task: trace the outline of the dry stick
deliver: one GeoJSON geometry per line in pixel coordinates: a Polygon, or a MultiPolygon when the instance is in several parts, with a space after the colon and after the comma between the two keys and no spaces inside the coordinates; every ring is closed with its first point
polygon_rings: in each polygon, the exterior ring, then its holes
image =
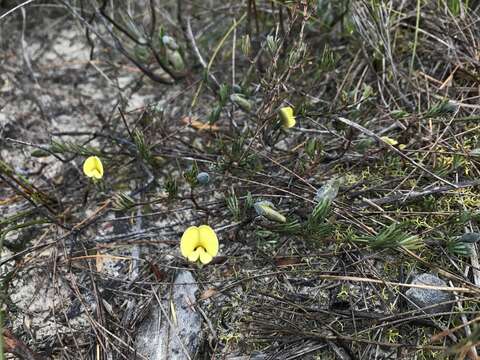
{"type": "Polygon", "coordinates": [[[377,135],[371,131],[356,123],[345,118],[339,117],[336,119],[345,124],[354,128],[368,136],[372,137],[378,141],[378,142],[382,143],[388,147],[388,148],[396,153],[401,157],[409,162],[416,167],[422,170],[438,180],[454,188],[458,186],[444,179],[425,168],[424,166],[418,163],[406,155],[401,151],[387,142],[377,135]]]}
{"type": "Polygon", "coordinates": [[[317,191],[317,189],[311,184],[303,178],[297,174],[293,171],[283,165],[277,161],[267,155],[260,153],[258,153],[259,155],[264,157],[275,164],[280,167],[284,170],[291,174],[305,184],[315,191],[317,191]]]}
{"type": "MultiPolygon", "coordinates": [[[[203,58],[197,45],[196,42],[195,38],[192,31],[190,17],[186,17],[186,25],[185,34],[194,53],[202,67],[206,70],[207,70],[207,64],[203,58]]],[[[217,86],[220,87],[220,85],[218,81],[215,76],[211,72],[207,71],[208,76],[212,79],[217,86]]]]}
{"type": "Polygon", "coordinates": [[[470,289],[472,288],[460,287],[436,286],[432,285],[414,284],[412,283],[410,284],[394,282],[370,278],[365,278],[353,276],[324,275],[321,274],[317,275],[317,279],[328,280],[353,281],[356,282],[365,282],[382,284],[386,285],[403,287],[414,288],[426,289],[430,290],[453,291],[468,293],[476,293],[480,292],[480,290],[470,289]]]}
{"type": "Polygon", "coordinates": [[[24,343],[20,340],[14,337],[9,330],[5,329],[3,331],[3,335],[0,334],[0,341],[4,341],[3,342],[5,346],[5,351],[19,357],[20,359],[29,360],[42,360],[47,358],[35,353],[24,343]]]}
{"type": "MultiPolygon", "coordinates": [[[[367,339],[356,338],[351,336],[324,335],[317,332],[310,331],[296,333],[295,335],[300,335],[307,336],[320,339],[326,341],[330,340],[337,341],[355,342],[362,343],[384,347],[400,348],[404,347],[411,348],[419,350],[425,349],[438,350],[446,350],[446,348],[442,346],[424,345],[404,344],[379,342],[367,339]]],[[[291,331],[287,331],[287,333],[291,333],[291,331]]]]}
{"type": "MultiPolygon", "coordinates": [[[[215,59],[223,45],[234,29],[246,18],[247,14],[246,11],[239,19],[238,21],[235,21],[222,38],[215,48],[205,70],[208,73],[206,74],[210,73],[210,70],[215,59]]],[[[204,81],[202,81],[199,86],[194,96],[194,98],[191,104],[192,109],[193,108],[200,94],[204,81]]]]}
{"type": "MultiPolygon", "coordinates": [[[[454,294],[455,298],[457,301],[457,305],[460,312],[460,317],[464,325],[465,333],[467,337],[472,335],[471,334],[471,329],[463,308],[461,299],[460,301],[458,295],[455,291],[454,294]]],[[[478,359],[478,355],[476,350],[476,346],[472,346],[470,349],[470,355],[471,353],[473,359],[478,359]]],[[[453,333],[448,333],[449,337],[453,335],[453,333]]],[[[448,332],[448,329],[443,330],[448,332]]]]}
{"type": "Polygon", "coordinates": [[[162,304],[162,300],[159,298],[155,289],[152,289],[154,295],[158,303],[160,309],[163,315],[167,321],[171,329],[175,335],[180,344],[182,349],[188,360],[192,360],[187,349],[180,336],[177,329],[172,322],[169,317],[165,309],[162,304]]]}
{"type": "MultiPolygon", "coordinates": [[[[304,274],[315,274],[316,278],[327,281],[348,281],[357,282],[374,283],[392,286],[396,286],[410,288],[419,288],[424,289],[446,291],[450,292],[454,291],[475,294],[480,294],[480,289],[473,287],[457,287],[439,286],[416,284],[412,284],[393,282],[376,279],[372,278],[349,276],[326,274],[322,274],[323,271],[311,270],[313,271],[305,271],[304,274]]],[[[222,292],[237,286],[243,282],[263,277],[272,276],[291,272],[289,271],[274,271],[256,275],[249,276],[235,281],[218,290],[222,292]]]]}
{"type": "MultiPolygon", "coordinates": [[[[415,259],[425,265],[442,275],[451,280],[462,282],[466,285],[469,290],[468,292],[476,294],[478,296],[480,293],[480,287],[477,286],[466,281],[460,277],[453,274],[437,266],[431,264],[419,256],[415,254],[411,251],[403,247],[402,246],[401,250],[415,259]]],[[[456,288],[450,288],[450,291],[456,291],[456,288]]]]}
{"type": "Polygon", "coordinates": [[[30,3],[31,3],[36,0],[28,0],[20,4],[9,10],[0,16],[0,20],[4,18],[10,14],[21,8],[22,8],[30,3]]]}
{"type": "MultiPolygon", "coordinates": [[[[362,199],[366,202],[376,205],[383,205],[392,203],[396,203],[401,200],[402,202],[411,201],[421,197],[434,194],[444,193],[452,189],[450,186],[438,186],[427,190],[419,191],[412,191],[407,194],[402,194],[394,195],[386,197],[373,199],[362,199]]],[[[457,189],[469,187],[474,187],[480,185],[480,180],[473,180],[459,183],[455,185],[457,189]]],[[[367,205],[362,206],[367,208],[367,205]]]]}
{"type": "MultiPolygon", "coordinates": [[[[476,244],[474,243],[470,245],[470,257],[474,282],[480,288],[480,271],[478,270],[480,265],[479,263],[478,254],[476,250],[476,244]]],[[[471,336],[472,332],[466,316],[463,311],[462,301],[458,301],[457,305],[461,313],[461,319],[465,326],[465,333],[467,337],[471,336]]],[[[470,354],[473,359],[478,359],[478,354],[475,345],[470,348],[470,354]]],[[[470,229],[465,224],[464,229],[467,233],[470,229]]],[[[468,272],[468,266],[465,270],[465,276],[468,272]]],[[[465,204],[462,204],[464,211],[466,210],[465,204]]],[[[469,223],[472,228],[472,222],[470,219],[469,223]]],[[[457,293],[455,295],[458,300],[457,293]]]]}

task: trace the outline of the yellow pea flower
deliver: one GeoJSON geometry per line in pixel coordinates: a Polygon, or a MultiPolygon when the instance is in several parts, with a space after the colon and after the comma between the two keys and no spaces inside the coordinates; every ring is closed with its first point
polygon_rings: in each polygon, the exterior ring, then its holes
{"type": "Polygon", "coordinates": [[[394,146],[398,145],[398,141],[392,138],[386,136],[382,136],[381,138],[382,140],[390,145],[394,146]]]}
{"type": "Polygon", "coordinates": [[[198,227],[192,226],[187,228],[182,236],[180,244],[181,255],[185,257],[190,261],[195,263],[198,259],[202,264],[207,264],[212,261],[213,257],[217,255],[219,249],[219,245],[217,235],[211,227],[207,225],[202,225],[198,227]]]}
{"type": "Polygon", "coordinates": [[[279,111],[282,124],[283,128],[290,128],[294,126],[295,126],[296,122],[295,116],[294,116],[292,107],[281,107],[279,111]]]}
{"type": "Polygon", "coordinates": [[[103,176],[104,171],[103,169],[103,165],[99,157],[95,156],[89,156],[85,161],[83,165],[83,170],[86,176],[96,179],[101,179],[103,176]]]}

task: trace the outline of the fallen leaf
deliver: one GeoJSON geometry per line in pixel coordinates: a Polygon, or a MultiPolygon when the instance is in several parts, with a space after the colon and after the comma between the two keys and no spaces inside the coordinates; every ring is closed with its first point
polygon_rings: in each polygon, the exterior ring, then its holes
{"type": "Polygon", "coordinates": [[[104,266],[104,257],[101,253],[97,251],[95,259],[96,261],[96,271],[100,273],[103,270],[104,266]]]}
{"type": "Polygon", "coordinates": [[[149,262],[149,266],[156,279],[156,280],[160,282],[164,280],[166,275],[164,271],[160,270],[158,266],[155,264],[151,262],[149,262]]]}
{"type": "Polygon", "coordinates": [[[205,300],[217,294],[218,292],[219,291],[214,288],[210,288],[206,290],[200,295],[200,300],[205,300]]]}
{"type": "Polygon", "coordinates": [[[294,265],[298,265],[303,263],[302,259],[298,257],[276,257],[275,259],[274,257],[274,261],[276,265],[276,266],[280,267],[294,265]]]}
{"type": "Polygon", "coordinates": [[[214,124],[210,124],[202,122],[197,118],[186,116],[182,118],[182,122],[187,125],[189,125],[196,129],[201,131],[204,130],[215,131],[219,131],[220,127],[219,126],[214,124]]]}

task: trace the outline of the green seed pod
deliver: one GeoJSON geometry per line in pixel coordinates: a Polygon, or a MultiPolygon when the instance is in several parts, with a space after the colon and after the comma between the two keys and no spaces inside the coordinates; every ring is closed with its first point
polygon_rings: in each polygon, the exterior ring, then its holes
{"type": "Polygon", "coordinates": [[[166,54],[169,61],[172,65],[175,70],[178,71],[183,71],[185,68],[185,64],[182,56],[179,52],[175,50],[167,49],[166,54]]]}
{"type": "Polygon", "coordinates": [[[314,200],[318,202],[325,200],[330,201],[330,202],[334,200],[338,194],[339,188],[343,181],[341,178],[333,178],[329,180],[322,186],[322,187],[318,189],[315,197],[314,200]]]}
{"type": "Polygon", "coordinates": [[[38,157],[38,158],[50,156],[52,154],[42,149],[36,149],[32,151],[31,154],[32,157],[38,157]]]}
{"type": "Polygon", "coordinates": [[[167,47],[169,49],[174,51],[179,49],[179,47],[175,39],[174,38],[167,35],[163,35],[165,36],[162,36],[162,41],[163,45],[167,47]]]}
{"type": "Polygon", "coordinates": [[[287,222],[286,221],[286,217],[281,214],[276,210],[275,211],[274,206],[271,202],[267,201],[259,201],[254,204],[254,208],[256,212],[259,216],[263,216],[268,219],[272,221],[283,223],[287,222]]]}
{"type": "Polygon", "coordinates": [[[252,105],[250,101],[245,98],[242,94],[234,94],[230,95],[230,100],[236,104],[243,110],[247,112],[250,112],[252,108],[252,105]]]}

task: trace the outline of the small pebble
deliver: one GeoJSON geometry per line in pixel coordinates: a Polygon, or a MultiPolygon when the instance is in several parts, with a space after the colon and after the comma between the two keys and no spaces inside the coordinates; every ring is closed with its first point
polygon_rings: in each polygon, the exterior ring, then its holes
{"type": "Polygon", "coordinates": [[[470,232],[471,233],[466,233],[462,235],[459,239],[460,242],[469,243],[476,243],[480,241],[480,233],[470,232]]]}
{"type": "MultiPolygon", "coordinates": [[[[453,299],[453,295],[449,292],[433,289],[411,288],[406,291],[405,295],[420,308],[424,308],[448,301],[453,299]]],[[[429,285],[443,287],[448,286],[446,282],[435,275],[427,273],[422,273],[422,274],[415,276],[411,283],[418,285],[429,285]]],[[[424,310],[427,314],[434,314],[451,310],[452,303],[435,306],[424,310]]]]}

